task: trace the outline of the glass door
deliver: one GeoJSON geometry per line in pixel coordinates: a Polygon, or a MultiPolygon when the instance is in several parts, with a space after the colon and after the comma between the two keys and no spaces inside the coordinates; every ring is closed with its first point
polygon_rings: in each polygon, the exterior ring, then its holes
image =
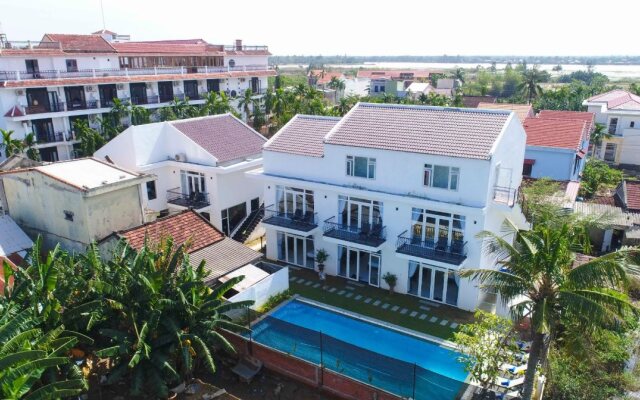
{"type": "Polygon", "coordinates": [[[199,174],[187,174],[187,180],[188,194],[192,197],[199,193],[205,193],[204,182],[204,177],[199,174]]]}
{"type": "Polygon", "coordinates": [[[444,270],[434,269],[433,296],[433,300],[440,302],[444,302],[445,290],[446,286],[445,283],[445,279],[446,275],[444,270]]]}
{"type": "Polygon", "coordinates": [[[380,256],[375,254],[370,254],[369,275],[369,284],[373,286],[379,286],[380,256]]]}

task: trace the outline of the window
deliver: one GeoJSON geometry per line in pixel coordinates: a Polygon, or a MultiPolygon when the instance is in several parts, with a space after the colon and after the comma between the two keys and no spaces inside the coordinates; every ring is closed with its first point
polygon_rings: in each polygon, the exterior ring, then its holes
{"type": "Polygon", "coordinates": [[[611,118],[609,122],[608,133],[611,134],[616,134],[618,121],[618,118],[611,118]]]}
{"type": "Polygon", "coordinates": [[[459,180],[459,168],[455,167],[451,167],[428,164],[424,164],[424,169],[423,184],[426,186],[452,190],[458,190],[459,180]]]}
{"type": "Polygon", "coordinates": [[[377,92],[375,93],[379,92],[379,88],[376,84],[374,87],[374,92],[377,92]]]}
{"type": "Polygon", "coordinates": [[[454,252],[463,250],[461,246],[464,242],[465,220],[465,216],[456,214],[451,214],[432,210],[417,208],[412,208],[412,221],[411,234],[412,240],[436,244],[444,249],[451,244],[450,251],[454,252]]]}
{"type": "Polygon", "coordinates": [[[315,265],[315,251],[313,238],[312,236],[304,237],[281,232],[277,232],[277,253],[278,260],[292,264],[308,268],[313,269],[315,265]]]}
{"type": "Polygon", "coordinates": [[[226,236],[231,235],[234,231],[247,216],[247,210],[246,203],[241,203],[221,211],[222,223],[222,229],[226,236]]]}
{"type": "Polygon", "coordinates": [[[72,221],[74,220],[74,213],[72,211],[64,210],[64,214],[65,220],[72,221]]]}
{"type": "Polygon", "coordinates": [[[528,178],[530,175],[531,177],[533,164],[531,163],[525,163],[523,166],[523,173],[522,171],[523,176],[527,176],[528,178]]]}
{"type": "Polygon", "coordinates": [[[77,60],[73,59],[66,59],[66,64],[67,72],[77,72],[78,70],[77,64],[77,60]]]}
{"type": "Polygon", "coordinates": [[[579,169],[581,162],[581,158],[577,155],[575,156],[573,172],[575,175],[579,170],[579,169]]]}
{"type": "Polygon", "coordinates": [[[381,259],[380,252],[372,253],[366,251],[338,245],[338,275],[354,280],[369,284],[373,286],[379,286],[379,279],[381,263],[381,259]]]}
{"type": "Polygon", "coordinates": [[[153,200],[157,198],[156,188],[155,181],[148,181],[146,183],[147,199],[149,200],[153,200]]]}
{"type": "Polygon", "coordinates": [[[364,226],[382,226],[383,205],[380,201],[375,201],[359,198],[339,195],[338,200],[338,208],[339,212],[338,219],[339,224],[355,228],[361,228],[364,226]]]}
{"type": "Polygon", "coordinates": [[[314,213],[314,195],[313,191],[291,187],[287,187],[278,185],[276,188],[276,202],[278,212],[286,215],[302,217],[312,218],[314,213]]]}
{"type": "Polygon", "coordinates": [[[230,59],[228,62],[229,67],[233,68],[234,66],[235,68],[236,63],[234,59],[230,59]]]}
{"type": "Polygon", "coordinates": [[[604,160],[610,162],[615,162],[617,146],[615,143],[608,142],[605,147],[604,160]]]}
{"type": "Polygon", "coordinates": [[[347,156],[346,163],[346,174],[349,176],[353,176],[371,179],[375,179],[376,159],[372,158],[352,156],[347,156]]]}
{"type": "Polygon", "coordinates": [[[385,92],[385,86],[380,86],[380,92],[385,92]]]}
{"type": "Polygon", "coordinates": [[[631,121],[630,124],[630,128],[634,128],[635,126],[635,121],[631,121]]]}

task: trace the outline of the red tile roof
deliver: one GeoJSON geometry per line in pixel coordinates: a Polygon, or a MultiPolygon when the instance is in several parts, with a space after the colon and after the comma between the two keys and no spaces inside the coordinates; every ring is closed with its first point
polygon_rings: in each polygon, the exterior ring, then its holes
{"type": "Polygon", "coordinates": [[[128,230],[117,232],[117,236],[126,240],[131,247],[137,250],[143,247],[145,240],[150,244],[156,244],[166,238],[172,238],[175,246],[183,245],[188,242],[188,252],[194,252],[210,245],[224,239],[224,234],[211,225],[211,224],[193,210],[186,210],[177,214],[158,219],[154,221],[128,230]]]}
{"type": "Polygon", "coordinates": [[[384,78],[391,79],[400,79],[401,75],[412,75],[412,79],[423,78],[429,78],[432,72],[433,73],[437,71],[425,70],[359,70],[357,74],[357,78],[380,79],[384,78]]]}
{"type": "Polygon", "coordinates": [[[594,96],[586,100],[586,103],[605,103],[608,109],[633,110],[640,110],[640,97],[624,90],[618,89],[594,96]]]}
{"type": "Polygon", "coordinates": [[[63,51],[74,53],[112,53],[116,51],[101,35],[61,34],[45,34],[42,41],[51,41],[60,43],[63,51]]]}
{"type": "Polygon", "coordinates": [[[478,109],[488,109],[503,110],[507,110],[515,112],[521,122],[523,122],[527,118],[534,116],[533,106],[526,104],[498,103],[480,102],[477,106],[478,109]]]}
{"type": "Polygon", "coordinates": [[[261,154],[266,138],[238,119],[230,114],[225,114],[170,122],[170,124],[188,137],[212,155],[221,163],[234,160],[242,159],[251,156],[261,154]]]}
{"type": "Polygon", "coordinates": [[[640,182],[636,181],[626,181],[626,179],[623,183],[624,193],[625,197],[624,201],[626,210],[634,212],[640,212],[640,182]]]}
{"type": "Polygon", "coordinates": [[[549,119],[572,120],[578,120],[583,121],[587,123],[587,131],[591,133],[591,131],[595,125],[595,114],[590,112],[563,111],[553,110],[541,110],[537,116],[538,118],[549,119]]]}
{"type": "Polygon", "coordinates": [[[510,112],[494,110],[464,109],[425,106],[357,103],[331,131],[325,138],[325,143],[330,144],[378,149],[414,153],[428,154],[477,159],[489,159],[493,145],[498,138],[510,116],[510,112]]]}
{"type": "Polygon", "coordinates": [[[524,120],[523,125],[527,135],[527,146],[533,146],[550,147],[570,149],[576,151],[580,149],[584,135],[586,134],[586,122],[578,120],[564,120],[536,118],[528,118],[524,120]]]}
{"type": "Polygon", "coordinates": [[[316,84],[321,85],[328,84],[334,77],[337,79],[344,79],[344,74],[340,72],[325,71],[319,70],[312,70],[309,74],[310,77],[313,76],[317,78],[316,84]]]}
{"type": "Polygon", "coordinates": [[[25,116],[25,115],[18,106],[13,106],[8,112],[3,115],[6,117],[20,117],[25,116]]]}
{"type": "Polygon", "coordinates": [[[324,153],[323,139],[336,124],[340,121],[340,117],[329,117],[304,115],[298,114],[274,135],[264,146],[265,150],[306,156],[315,157],[322,157],[324,153]]]}

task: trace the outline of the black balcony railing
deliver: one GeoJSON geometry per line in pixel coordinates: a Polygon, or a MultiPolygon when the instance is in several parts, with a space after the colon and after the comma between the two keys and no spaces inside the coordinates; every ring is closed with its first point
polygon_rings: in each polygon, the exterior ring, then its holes
{"type": "Polygon", "coordinates": [[[147,100],[148,104],[156,104],[160,102],[160,97],[157,95],[150,95],[152,96],[147,96],[147,100]]]}
{"type": "Polygon", "coordinates": [[[407,235],[407,230],[398,236],[396,251],[399,253],[422,258],[456,265],[460,265],[466,258],[466,242],[455,240],[448,244],[446,240],[435,241],[429,240],[422,240],[418,238],[412,238],[407,235]]]}
{"type": "Polygon", "coordinates": [[[317,213],[313,212],[302,212],[302,210],[297,210],[292,213],[284,212],[277,210],[273,205],[266,208],[264,218],[262,222],[265,224],[292,229],[303,232],[308,232],[314,229],[318,226],[317,217],[317,213]]]}
{"type": "Polygon", "coordinates": [[[381,224],[374,224],[362,223],[360,227],[353,225],[341,224],[333,221],[336,217],[332,217],[324,221],[323,232],[324,232],[324,236],[372,247],[378,247],[386,241],[386,227],[381,224]]]}
{"type": "Polygon", "coordinates": [[[60,112],[65,111],[65,102],[58,102],[56,103],[52,103],[48,105],[40,104],[42,105],[32,105],[25,107],[25,113],[29,115],[34,114],[53,112],[60,112]]]}
{"type": "Polygon", "coordinates": [[[194,209],[200,209],[206,207],[210,205],[208,193],[200,192],[196,192],[189,194],[183,194],[180,188],[175,188],[167,191],[167,202],[171,204],[194,209]]]}
{"type": "Polygon", "coordinates": [[[36,132],[36,140],[38,144],[47,143],[61,142],[64,141],[64,136],[65,136],[64,132],[36,132]]]}

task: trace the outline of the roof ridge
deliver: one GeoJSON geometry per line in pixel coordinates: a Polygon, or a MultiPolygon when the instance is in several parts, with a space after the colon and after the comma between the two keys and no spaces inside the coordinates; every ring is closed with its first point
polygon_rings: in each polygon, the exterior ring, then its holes
{"type": "Polygon", "coordinates": [[[424,105],[408,104],[377,103],[364,102],[359,102],[352,109],[356,108],[359,105],[363,107],[379,108],[402,109],[428,110],[437,111],[466,112],[480,114],[478,113],[497,114],[501,115],[504,114],[510,114],[512,110],[494,109],[471,108],[459,107],[448,107],[424,105]]]}

